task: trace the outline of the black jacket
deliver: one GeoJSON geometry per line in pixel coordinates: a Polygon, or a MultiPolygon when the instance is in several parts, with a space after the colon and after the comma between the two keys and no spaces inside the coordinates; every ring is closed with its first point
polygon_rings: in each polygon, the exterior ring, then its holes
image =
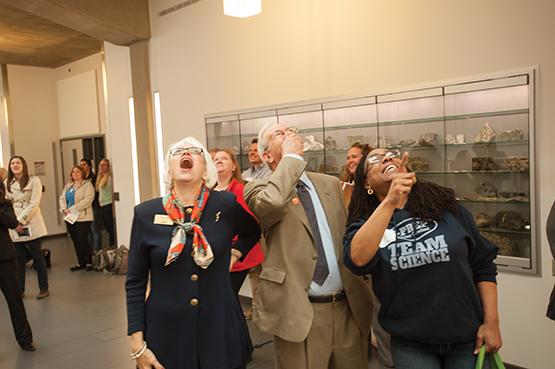
{"type": "Polygon", "coordinates": [[[236,234],[239,238],[233,247],[240,250],[244,256],[260,238],[260,229],[255,218],[243,209],[233,193],[212,191],[199,223],[214,253],[214,259],[206,270],[196,265],[191,256],[191,245],[192,237],[188,236],[185,247],[178,259],[168,266],[164,266],[174,226],[154,223],[155,214],[166,215],[160,198],[144,202],[136,207],[132,228],[128,271],[126,284],[128,316],[128,334],[143,330],[149,348],[153,351],[160,363],[167,369],[195,368],[216,369],[231,369],[245,364],[251,349],[247,327],[236,295],[232,289],[229,270],[232,240],[236,234]],[[151,290],[145,303],[145,295],[149,274],[151,290]]]}
{"type": "Polygon", "coordinates": [[[379,319],[384,329],[392,335],[414,342],[432,344],[450,344],[474,341],[478,327],[483,321],[483,312],[480,298],[475,284],[483,281],[496,282],[496,267],[493,261],[497,254],[497,247],[481,236],[469,211],[460,205],[459,212],[461,216],[455,216],[449,212],[442,213],[443,221],[412,219],[406,210],[396,210],[385,233],[377,253],[366,266],[358,267],[350,259],[350,248],[353,237],[364,223],[365,219],[358,220],[348,225],[344,240],[345,249],[344,256],[346,266],[357,274],[372,274],[373,289],[382,304],[379,314],[379,319]]]}
{"type": "Polygon", "coordinates": [[[18,223],[11,201],[7,200],[0,204],[0,260],[4,261],[13,259],[16,255],[16,251],[13,244],[9,234],[8,229],[12,229],[17,227],[18,223]]]}
{"type": "MultiPolygon", "coordinates": [[[[551,209],[548,217],[546,227],[547,235],[552,255],[555,260],[555,202],[554,202],[551,209]]],[[[555,320],[555,287],[554,285],[550,298],[548,305],[546,316],[551,319],[555,320]]]]}

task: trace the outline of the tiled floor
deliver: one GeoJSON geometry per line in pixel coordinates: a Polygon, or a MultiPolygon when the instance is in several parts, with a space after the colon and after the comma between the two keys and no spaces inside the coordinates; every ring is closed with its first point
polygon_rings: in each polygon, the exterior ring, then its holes
{"type": "MultiPolygon", "coordinates": [[[[51,287],[51,296],[41,301],[34,299],[38,292],[36,273],[27,269],[27,287],[26,296],[24,300],[38,351],[30,353],[21,350],[14,339],[8,311],[4,298],[0,297],[0,369],[134,369],[133,363],[128,359],[129,345],[126,333],[126,316],[124,286],[125,277],[96,272],[70,272],[69,267],[76,263],[72,245],[68,239],[64,237],[46,240],[42,247],[51,248],[53,265],[49,272],[49,280],[51,287]]],[[[260,332],[250,325],[253,343],[262,347],[255,349],[253,360],[249,365],[249,369],[272,369],[273,347],[270,336],[260,332]]],[[[384,369],[374,358],[369,365],[369,369],[384,369]]]]}

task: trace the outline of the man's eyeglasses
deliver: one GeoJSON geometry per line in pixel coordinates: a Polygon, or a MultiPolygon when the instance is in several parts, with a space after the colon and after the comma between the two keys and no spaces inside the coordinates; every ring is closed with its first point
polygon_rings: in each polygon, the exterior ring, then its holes
{"type": "Polygon", "coordinates": [[[389,150],[382,154],[375,154],[368,156],[366,160],[367,168],[369,168],[374,165],[379,163],[386,159],[400,158],[402,153],[398,150],[389,150]]]}
{"type": "Polygon", "coordinates": [[[189,154],[193,155],[194,154],[199,155],[203,153],[203,149],[198,147],[179,147],[170,150],[170,155],[173,156],[180,156],[184,154],[189,154]]]}
{"type": "Polygon", "coordinates": [[[280,138],[286,135],[287,133],[298,134],[299,131],[298,128],[294,127],[288,127],[281,130],[277,130],[273,132],[270,136],[270,139],[280,138]]]}

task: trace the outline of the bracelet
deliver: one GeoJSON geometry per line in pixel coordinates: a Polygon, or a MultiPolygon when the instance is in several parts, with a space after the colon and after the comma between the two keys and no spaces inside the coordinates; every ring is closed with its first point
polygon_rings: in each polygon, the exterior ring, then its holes
{"type": "Polygon", "coordinates": [[[141,346],[137,351],[130,354],[130,356],[131,360],[135,360],[139,358],[146,350],[147,348],[147,344],[144,340],[141,346]]]}
{"type": "Polygon", "coordinates": [[[239,250],[235,249],[232,248],[231,251],[232,256],[234,256],[238,259],[240,259],[242,257],[242,253],[239,250]]]}

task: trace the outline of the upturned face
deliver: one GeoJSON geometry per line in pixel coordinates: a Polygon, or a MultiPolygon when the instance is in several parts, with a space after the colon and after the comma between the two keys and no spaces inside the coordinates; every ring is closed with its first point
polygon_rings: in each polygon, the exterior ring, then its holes
{"type": "Polygon", "coordinates": [[[250,164],[253,165],[259,165],[262,161],[258,153],[258,143],[252,143],[249,148],[248,155],[248,159],[250,164]]]}
{"type": "Polygon", "coordinates": [[[346,164],[347,170],[349,174],[354,175],[356,168],[360,161],[363,155],[362,154],[362,150],[357,147],[353,147],[348,150],[346,164]]]}
{"type": "Polygon", "coordinates": [[[10,168],[11,172],[15,175],[18,175],[23,173],[23,164],[20,158],[13,158],[10,162],[10,168]]]}
{"type": "Polygon", "coordinates": [[[231,177],[236,169],[237,169],[230,156],[227,152],[223,151],[219,151],[215,154],[213,159],[219,176],[226,176],[231,177]]]}
{"type": "Polygon", "coordinates": [[[203,153],[203,149],[198,147],[188,146],[174,148],[170,152],[170,170],[171,176],[174,182],[195,183],[200,183],[205,172],[206,167],[202,153],[203,153]]]}
{"type": "Polygon", "coordinates": [[[370,152],[367,157],[365,165],[366,171],[366,183],[375,190],[386,193],[389,189],[393,176],[397,173],[406,173],[407,171],[405,167],[400,167],[401,159],[401,153],[396,150],[390,150],[378,148],[370,152]]]}
{"type": "Polygon", "coordinates": [[[280,162],[283,155],[282,146],[284,139],[288,136],[292,135],[297,136],[297,128],[289,127],[281,125],[276,125],[271,129],[266,132],[266,137],[267,147],[263,154],[264,160],[272,166],[276,165],[280,162]]]}
{"type": "Polygon", "coordinates": [[[74,181],[79,181],[83,179],[82,172],[77,168],[73,168],[71,172],[71,179],[74,181]]]}

